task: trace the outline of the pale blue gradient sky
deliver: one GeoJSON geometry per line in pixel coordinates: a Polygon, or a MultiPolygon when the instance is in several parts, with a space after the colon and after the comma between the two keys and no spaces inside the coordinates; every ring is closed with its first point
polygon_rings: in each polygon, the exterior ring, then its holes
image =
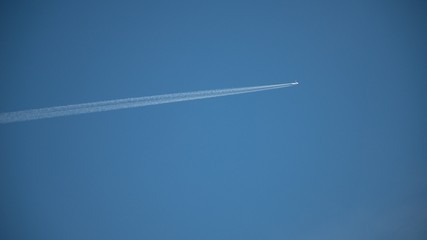
{"type": "Polygon", "coordinates": [[[427,71],[427,4],[420,1],[232,1],[1,1],[0,9],[0,112],[113,99],[208,89],[251,86],[300,81],[299,87],[245,95],[5,125],[0,126],[0,239],[325,239],[425,239],[427,216],[427,130],[426,83],[427,71]]]}

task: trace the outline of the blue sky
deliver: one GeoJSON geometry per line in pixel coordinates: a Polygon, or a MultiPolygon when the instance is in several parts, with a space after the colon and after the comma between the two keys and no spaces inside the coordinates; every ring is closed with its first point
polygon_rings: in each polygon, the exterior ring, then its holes
{"type": "Polygon", "coordinates": [[[1,1],[0,9],[0,112],[122,98],[209,89],[264,85],[297,81],[301,84],[296,87],[236,96],[4,125],[0,126],[0,235],[2,239],[348,239],[425,239],[427,217],[427,149],[426,67],[427,61],[426,4],[419,1],[230,1],[1,1]]]}

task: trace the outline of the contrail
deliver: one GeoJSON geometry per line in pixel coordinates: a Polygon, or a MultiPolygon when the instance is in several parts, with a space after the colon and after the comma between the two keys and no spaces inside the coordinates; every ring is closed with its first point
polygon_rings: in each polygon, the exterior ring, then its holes
{"type": "Polygon", "coordinates": [[[161,104],[184,101],[217,97],[263,91],[287,87],[298,85],[298,81],[297,82],[289,83],[270,85],[236,88],[198,91],[181,93],[176,93],[159,95],[143,97],[112,100],[70,105],[51,107],[12,112],[0,113],[0,124],[26,121],[40,119],[57,117],[75,115],[89,113],[115,110],[161,104]]]}

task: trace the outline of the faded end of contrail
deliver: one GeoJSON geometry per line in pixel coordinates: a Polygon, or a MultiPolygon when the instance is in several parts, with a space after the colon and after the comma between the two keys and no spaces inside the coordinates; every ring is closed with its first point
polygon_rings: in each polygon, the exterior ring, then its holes
{"type": "Polygon", "coordinates": [[[49,118],[82,114],[89,113],[108,111],[146,106],[194,100],[242,94],[276,89],[298,85],[298,81],[292,83],[288,83],[269,85],[249,87],[234,88],[210,90],[199,91],[167,94],[144,97],[120,99],[87,103],[61,106],[43,108],[12,112],[4,113],[0,113],[0,124],[49,118]]]}

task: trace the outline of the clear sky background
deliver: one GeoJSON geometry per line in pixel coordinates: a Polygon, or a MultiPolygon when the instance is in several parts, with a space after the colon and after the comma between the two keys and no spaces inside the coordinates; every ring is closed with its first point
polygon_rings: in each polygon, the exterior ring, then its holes
{"type": "Polygon", "coordinates": [[[217,1],[86,1],[0,1],[0,112],[113,99],[209,89],[263,85],[299,81],[300,86],[259,93],[60,118],[0,125],[0,239],[273,239],[426,239],[427,235],[427,80],[427,4],[423,1],[217,1]]]}

